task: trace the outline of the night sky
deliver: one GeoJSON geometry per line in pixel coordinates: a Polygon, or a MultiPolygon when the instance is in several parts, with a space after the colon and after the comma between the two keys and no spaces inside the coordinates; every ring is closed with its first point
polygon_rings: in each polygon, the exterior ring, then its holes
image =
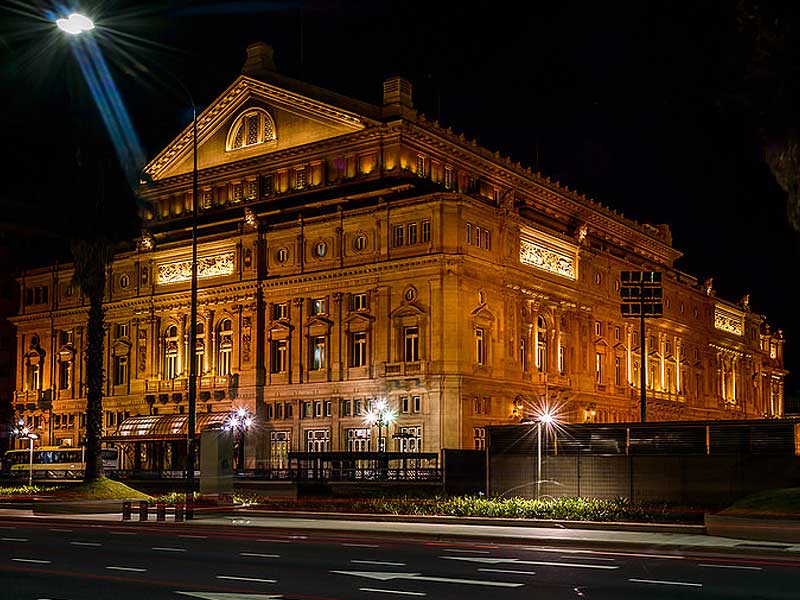
{"type": "MultiPolygon", "coordinates": [[[[795,307],[794,276],[800,261],[800,236],[787,223],[785,197],[762,157],[762,123],[796,125],[797,117],[763,105],[773,86],[786,91],[798,53],[767,58],[778,66],[763,80],[752,81],[753,35],[739,20],[753,2],[659,2],[613,3],[560,1],[519,3],[485,2],[358,2],[82,2],[82,7],[104,28],[101,45],[149,160],[192,118],[189,105],[174,76],[185,83],[201,110],[239,74],[248,44],[258,40],[272,44],[279,72],[379,105],[384,78],[400,74],[412,81],[416,109],[440,123],[639,221],[670,224],[674,246],[686,254],[675,266],[701,279],[713,277],[718,296],[735,301],[748,292],[753,310],[767,315],[769,324],[785,332],[787,368],[800,374],[800,317],[795,307]]],[[[98,195],[102,196],[103,223],[115,223],[118,237],[138,230],[132,197],[113,158],[107,136],[67,46],[41,14],[51,2],[0,2],[0,71],[5,109],[0,117],[5,154],[0,203],[0,232],[26,231],[27,244],[15,244],[16,262],[43,265],[80,224],[97,225],[98,195]],[[86,173],[105,172],[99,192],[96,178],[86,173]]],[[[797,15],[784,13],[783,3],[760,2],[767,22],[800,23],[797,15]]],[[[798,396],[800,377],[789,376],[786,395],[798,396]]]]}

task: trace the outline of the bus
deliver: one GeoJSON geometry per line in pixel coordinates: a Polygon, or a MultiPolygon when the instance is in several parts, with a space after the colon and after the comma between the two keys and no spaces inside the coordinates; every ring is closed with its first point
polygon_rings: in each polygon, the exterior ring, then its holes
{"type": "MultiPolygon", "coordinates": [[[[85,470],[85,447],[51,446],[44,446],[33,449],[32,465],[33,469],[33,480],[73,480],[82,478],[85,470]]],[[[31,468],[31,454],[30,449],[13,449],[7,451],[3,459],[3,471],[14,477],[29,477],[31,468]]],[[[101,448],[101,454],[104,469],[108,471],[119,470],[119,452],[117,448],[101,448]]]]}

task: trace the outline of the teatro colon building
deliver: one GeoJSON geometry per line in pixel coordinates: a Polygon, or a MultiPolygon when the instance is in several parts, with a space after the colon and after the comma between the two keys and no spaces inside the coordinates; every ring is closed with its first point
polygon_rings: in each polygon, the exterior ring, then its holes
{"type": "MultiPolygon", "coordinates": [[[[545,405],[556,409],[565,422],[623,422],[640,420],[640,370],[646,374],[648,420],[747,419],[783,416],[783,334],[750,308],[747,296],[736,302],[716,296],[711,278],[703,281],[673,266],[682,253],[672,246],[669,227],[637,222],[426,118],[414,109],[411,83],[398,76],[384,81],[382,104],[372,105],[282,75],[275,70],[269,45],[252,44],[241,74],[197,117],[197,198],[193,193],[193,131],[191,123],[148,163],[140,194],[150,208],[142,216],[142,237],[115,255],[107,270],[104,408],[105,441],[137,449],[136,465],[175,465],[185,445],[190,361],[197,361],[197,428],[223,421],[234,409],[245,408],[256,417],[247,442],[248,467],[282,468],[290,451],[378,450],[378,431],[364,420],[378,398],[387,401],[396,417],[381,438],[386,450],[438,452],[442,448],[483,448],[486,426],[517,423],[545,405]],[[663,317],[647,320],[645,357],[637,319],[622,319],[620,308],[621,271],[661,271],[663,279],[663,317]],[[197,344],[190,348],[192,204],[198,203],[197,344]]],[[[49,444],[80,444],[84,434],[87,301],[74,283],[70,264],[28,270],[20,276],[20,312],[12,320],[17,330],[15,412],[49,444]]]]}

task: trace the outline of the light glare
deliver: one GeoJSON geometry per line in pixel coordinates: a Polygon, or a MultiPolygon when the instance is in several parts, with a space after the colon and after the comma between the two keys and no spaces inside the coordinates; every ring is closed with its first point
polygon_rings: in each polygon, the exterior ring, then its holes
{"type": "Polygon", "coordinates": [[[56,25],[63,31],[72,35],[78,35],[84,32],[94,29],[94,24],[91,19],[78,13],[72,13],[66,18],[61,18],[56,20],[56,25]]]}

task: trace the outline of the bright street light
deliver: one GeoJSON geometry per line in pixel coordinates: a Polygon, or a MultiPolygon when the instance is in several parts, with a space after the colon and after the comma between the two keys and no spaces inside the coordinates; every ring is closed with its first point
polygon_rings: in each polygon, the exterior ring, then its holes
{"type": "Polygon", "coordinates": [[[66,18],[60,18],[55,21],[58,28],[67,33],[73,35],[78,35],[84,32],[94,29],[94,24],[91,19],[78,13],[72,13],[66,18]]]}
{"type": "Polygon", "coordinates": [[[29,487],[32,486],[33,474],[33,450],[34,440],[39,439],[39,435],[37,433],[30,431],[28,427],[26,427],[23,419],[20,419],[17,426],[12,434],[16,436],[21,440],[29,440],[29,487]]]}
{"type": "Polygon", "coordinates": [[[537,431],[537,468],[536,491],[536,496],[537,500],[541,498],[542,464],[542,425],[544,424],[547,429],[556,422],[556,416],[548,410],[545,410],[536,417],[537,431]]]}
{"type": "Polygon", "coordinates": [[[245,407],[240,407],[232,412],[225,424],[225,429],[233,433],[238,444],[237,451],[237,466],[239,470],[244,470],[244,458],[245,436],[246,432],[253,427],[255,421],[251,413],[245,407]]]}
{"type": "Polygon", "coordinates": [[[371,426],[377,426],[379,431],[378,442],[378,452],[385,451],[385,447],[383,447],[382,429],[383,425],[387,427],[387,437],[388,435],[388,426],[395,420],[396,416],[395,412],[391,409],[385,399],[379,399],[374,404],[372,408],[365,417],[366,423],[371,426]]]}

